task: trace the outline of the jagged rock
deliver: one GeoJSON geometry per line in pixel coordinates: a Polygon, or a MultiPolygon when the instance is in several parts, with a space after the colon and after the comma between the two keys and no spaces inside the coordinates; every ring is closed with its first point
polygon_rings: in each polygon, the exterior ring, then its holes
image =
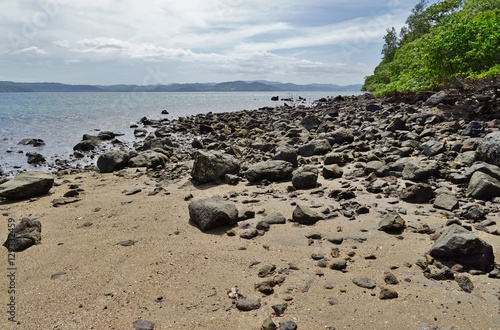
{"type": "Polygon", "coordinates": [[[376,287],[376,282],[373,280],[366,277],[357,277],[352,279],[352,282],[358,286],[364,288],[368,289],[372,289],[376,287]]]}
{"type": "Polygon", "coordinates": [[[390,233],[399,233],[403,231],[405,227],[405,221],[399,214],[395,212],[391,212],[384,215],[380,222],[379,221],[378,230],[390,233]]]}
{"type": "Polygon", "coordinates": [[[22,145],[32,145],[33,147],[37,147],[44,146],[45,144],[45,142],[41,139],[34,138],[32,139],[24,139],[22,140],[17,144],[22,145]]]}
{"type": "Polygon", "coordinates": [[[188,207],[189,211],[190,220],[197,224],[202,231],[207,231],[222,226],[232,225],[236,223],[238,219],[238,211],[234,204],[226,201],[219,196],[216,195],[208,198],[198,199],[191,202],[188,207]]]}
{"type": "Polygon", "coordinates": [[[129,159],[129,153],[121,150],[113,150],[99,156],[97,162],[97,166],[102,173],[109,173],[120,170],[124,168],[128,165],[129,159]]]}
{"type": "Polygon", "coordinates": [[[495,165],[500,166],[500,131],[496,131],[488,134],[479,142],[477,150],[477,154],[479,159],[491,164],[495,165]]]}
{"type": "Polygon", "coordinates": [[[316,223],[318,221],[323,219],[322,215],[314,211],[310,208],[306,206],[298,204],[293,212],[292,219],[295,222],[306,225],[312,225],[316,223]]]}
{"type": "Polygon", "coordinates": [[[197,150],[194,154],[194,162],[191,174],[193,179],[201,183],[207,183],[222,177],[226,174],[237,174],[239,171],[240,165],[234,157],[228,154],[216,152],[197,150]]]}
{"type": "Polygon", "coordinates": [[[306,144],[299,147],[298,152],[298,154],[304,157],[310,157],[314,155],[324,155],[331,151],[331,146],[328,140],[326,139],[315,139],[317,140],[313,140],[306,144]]]}
{"type": "Polygon", "coordinates": [[[331,145],[336,144],[346,144],[351,143],[355,140],[354,139],[353,131],[345,128],[341,128],[327,134],[326,137],[327,139],[331,145]]]}
{"type": "Polygon", "coordinates": [[[30,171],[21,173],[14,178],[0,185],[0,197],[16,200],[21,199],[26,199],[40,196],[49,192],[54,182],[54,178],[52,174],[38,171],[30,171]]]}
{"type": "Polygon", "coordinates": [[[446,193],[441,193],[443,194],[438,195],[435,200],[433,204],[434,208],[447,210],[448,211],[452,211],[458,207],[459,203],[458,199],[454,196],[446,193]]]}
{"type": "Polygon", "coordinates": [[[376,160],[375,160],[367,163],[364,169],[364,175],[368,175],[374,172],[377,177],[384,177],[389,170],[389,168],[384,162],[376,160]]]}
{"type": "Polygon", "coordinates": [[[101,139],[96,136],[93,136],[85,133],[81,141],[76,145],[73,148],[74,151],[80,151],[85,152],[94,150],[101,142],[101,139]]]}
{"type": "Polygon", "coordinates": [[[486,200],[490,200],[496,197],[500,197],[500,181],[489,175],[478,171],[473,174],[469,182],[468,188],[468,192],[470,196],[477,199],[486,200]]]}
{"type": "Polygon", "coordinates": [[[500,167],[490,164],[483,162],[477,162],[471,166],[466,171],[464,174],[470,181],[470,179],[475,172],[481,172],[486,174],[500,181],[500,167]]]}
{"type": "Polygon", "coordinates": [[[301,120],[301,124],[306,130],[311,131],[317,129],[322,122],[317,116],[311,114],[306,116],[301,120]]]}
{"type": "Polygon", "coordinates": [[[429,97],[425,102],[424,105],[429,106],[435,106],[442,102],[448,97],[449,93],[449,91],[447,90],[442,90],[438,92],[429,97]]]}
{"type": "Polygon", "coordinates": [[[352,155],[348,153],[333,152],[326,154],[324,161],[324,165],[334,165],[332,164],[342,165],[351,162],[353,159],[352,155]]]}
{"type": "Polygon", "coordinates": [[[308,189],[315,188],[317,185],[318,174],[318,170],[316,166],[310,165],[305,165],[297,170],[293,175],[292,180],[292,184],[295,189],[308,189]]]}
{"type": "Polygon", "coordinates": [[[439,174],[439,165],[434,161],[428,161],[426,162],[422,161],[418,163],[411,161],[407,161],[402,172],[402,178],[406,180],[417,181],[425,180],[431,178],[429,177],[435,176],[439,174]]]}
{"type": "Polygon", "coordinates": [[[487,272],[493,268],[494,264],[494,255],[492,246],[483,240],[478,238],[471,232],[459,225],[453,224],[445,229],[433,245],[430,251],[430,255],[437,260],[444,262],[457,263],[469,268],[478,269],[487,272]]]}
{"type": "Polygon", "coordinates": [[[286,223],[286,219],[284,215],[280,213],[276,212],[273,212],[263,217],[261,221],[266,223],[270,225],[275,224],[284,224],[286,223]]]}
{"type": "Polygon", "coordinates": [[[445,143],[441,141],[432,139],[434,140],[432,140],[428,141],[424,146],[423,153],[424,155],[429,157],[434,156],[445,151],[445,143]]]}
{"type": "Polygon", "coordinates": [[[478,222],[482,220],[486,219],[487,211],[481,206],[476,205],[471,207],[461,215],[466,219],[471,220],[475,222],[478,222]]]}
{"type": "Polygon", "coordinates": [[[277,330],[277,326],[269,316],[267,319],[265,319],[261,327],[261,330],[277,330]]]}
{"type": "MultiPolygon", "coordinates": [[[[42,229],[41,222],[35,219],[23,218],[19,224],[15,226],[13,230],[9,232],[9,234],[3,246],[6,247],[9,252],[19,252],[23,251],[32,246],[39,243],[41,240],[41,233],[42,229]]],[[[8,220],[9,225],[14,223],[16,221],[10,217],[8,220]]]]}
{"type": "Polygon", "coordinates": [[[275,154],[272,158],[272,160],[281,160],[289,162],[293,165],[294,168],[298,166],[297,153],[297,149],[292,146],[288,145],[280,145],[275,149],[275,154]]]}
{"type": "Polygon", "coordinates": [[[396,119],[395,117],[391,123],[390,123],[386,129],[386,130],[391,132],[400,131],[404,131],[408,130],[408,129],[404,120],[398,117],[396,119]]]}
{"type": "Polygon", "coordinates": [[[290,162],[279,160],[272,160],[258,163],[253,165],[245,172],[245,176],[247,180],[251,182],[255,182],[260,181],[266,179],[270,181],[279,181],[289,179],[292,177],[293,170],[293,166],[290,162]]]}
{"type": "Polygon", "coordinates": [[[343,171],[337,164],[333,164],[331,165],[324,165],[323,169],[322,170],[322,174],[325,179],[332,179],[341,178],[343,175],[343,171]]]}
{"type": "Polygon", "coordinates": [[[284,320],[279,323],[279,330],[297,330],[298,328],[297,324],[294,321],[290,320],[284,320]]]}
{"type": "Polygon", "coordinates": [[[118,135],[113,132],[109,131],[101,131],[103,132],[99,132],[97,136],[99,139],[104,141],[107,140],[112,140],[118,135]]]}
{"type": "Polygon", "coordinates": [[[168,158],[165,154],[152,150],[141,151],[137,156],[131,157],[128,163],[129,167],[135,168],[142,167],[151,168],[155,169],[158,167],[164,167],[168,162],[168,158]]]}
{"type": "Polygon", "coordinates": [[[380,293],[379,295],[379,299],[384,300],[389,299],[393,299],[398,298],[398,293],[394,290],[386,288],[383,288],[380,293]]]}
{"type": "Polygon", "coordinates": [[[400,197],[403,201],[410,203],[427,203],[435,197],[435,193],[430,185],[422,183],[418,183],[406,188],[401,192],[400,197]]]}
{"type": "Polygon", "coordinates": [[[255,310],[260,308],[261,306],[260,300],[253,300],[241,298],[236,301],[236,306],[238,310],[243,311],[250,311],[255,310]]]}
{"type": "Polygon", "coordinates": [[[464,130],[462,134],[463,135],[473,137],[477,137],[483,134],[485,130],[484,123],[476,121],[471,121],[464,130]]]}
{"type": "Polygon", "coordinates": [[[45,163],[46,161],[45,157],[42,155],[38,153],[34,152],[28,152],[27,154],[26,152],[27,159],[27,163],[30,164],[38,164],[45,163]]]}

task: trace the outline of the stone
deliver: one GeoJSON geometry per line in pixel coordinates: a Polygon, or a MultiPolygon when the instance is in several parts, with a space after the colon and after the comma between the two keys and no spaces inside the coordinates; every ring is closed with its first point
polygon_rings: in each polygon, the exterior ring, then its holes
{"type": "Polygon", "coordinates": [[[433,204],[433,207],[439,209],[447,210],[448,211],[452,211],[459,207],[459,202],[457,198],[454,196],[446,193],[442,193],[437,196],[433,204]]]}
{"type": "Polygon", "coordinates": [[[277,330],[277,326],[269,316],[267,319],[265,319],[261,327],[261,330],[277,330]]]}
{"type": "Polygon", "coordinates": [[[468,194],[474,198],[482,200],[491,200],[496,197],[500,197],[500,181],[489,175],[478,171],[473,174],[469,182],[468,187],[468,194]]]}
{"type": "Polygon", "coordinates": [[[13,200],[26,199],[41,196],[47,194],[52,187],[54,182],[54,178],[52,174],[46,172],[36,171],[30,171],[26,172],[22,172],[14,178],[1,184],[0,185],[0,197],[13,200]]]}
{"type": "Polygon", "coordinates": [[[31,139],[23,139],[17,144],[20,145],[30,145],[34,147],[38,147],[46,145],[45,144],[45,142],[41,139],[33,138],[31,139]]]}
{"type": "Polygon", "coordinates": [[[477,121],[471,121],[466,127],[462,133],[462,135],[467,136],[474,137],[478,137],[482,135],[485,131],[484,123],[477,121]]]}
{"type": "Polygon", "coordinates": [[[343,171],[337,164],[333,164],[331,165],[324,165],[323,169],[322,170],[322,174],[325,179],[334,179],[341,178],[343,175],[343,171]]]}
{"type": "Polygon", "coordinates": [[[74,152],[75,151],[79,151],[84,152],[92,151],[101,143],[101,139],[96,136],[93,136],[85,133],[81,141],[73,147],[74,152]]]}
{"type": "Polygon", "coordinates": [[[292,177],[292,184],[295,189],[308,189],[315,188],[317,185],[318,174],[318,170],[316,166],[310,165],[305,165],[297,170],[292,177]]]}
{"type": "Polygon", "coordinates": [[[216,195],[211,197],[194,200],[188,205],[190,220],[197,224],[202,231],[207,231],[222,226],[234,225],[238,219],[238,211],[233,203],[223,200],[220,196],[216,195]]]}
{"type": "Polygon", "coordinates": [[[147,150],[141,152],[137,155],[131,158],[128,163],[129,167],[136,168],[143,167],[155,169],[159,167],[164,167],[168,162],[168,157],[164,154],[160,152],[153,150],[147,150]]]}
{"type": "Polygon", "coordinates": [[[285,224],[286,222],[286,217],[282,214],[278,212],[272,212],[262,218],[261,221],[266,223],[270,225],[277,224],[285,224]]]}
{"type": "Polygon", "coordinates": [[[271,181],[280,181],[292,178],[293,169],[293,165],[289,162],[280,160],[271,160],[257,163],[249,167],[249,168],[244,174],[246,179],[250,182],[255,182],[260,181],[265,179],[271,181]]]}
{"type": "Polygon", "coordinates": [[[434,156],[441,153],[445,151],[445,146],[444,142],[437,140],[432,139],[434,140],[430,140],[424,145],[423,154],[428,157],[434,156]]]}
{"type": "Polygon", "coordinates": [[[482,220],[486,219],[487,212],[483,207],[478,205],[474,205],[467,210],[462,215],[465,219],[475,221],[473,222],[478,222],[482,220]]]}
{"type": "Polygon", "coordinates": [[[353,142],[354,140],[354,135],[352,130],[344,128],[339,128],[327,134],[326,136],[331,145],[336,144],[348,144],[353,142]]]}
{"type": "Polygon", "coordinates": [[[398,298],[398,293],[394,290],[386,288],[384,288],[380,291],[379,298],[379,299],[383,300],[392,299],[398,298]]]}
{"type": "Polygon", "coordinates": [[[297,151],[297,149],[290,145],[284,144],[285,145],[280,145],[276,148],[274,156],[273,155],[272,160],[281,160],[289,162],[293,165],[294,168],[298,166],[297,151]]]}
{"type": "Polygon", "coordinates": [[[373,173],[378,177],[383,177],[389,171],[389,167],[383,162],[381,161],[375,160],[367,163],[364,170],[364,174],[367,175],[373,173]]]}
{"type": "Polygon", "coordinates": [[[226,174],[236,174],[239,172],[240,166],[237,160],[231,155],[219,152],[198,150],[193,153],[194,160],[193,169],[192,167],[191,175],[193,179],[200,183],[206,183],[211,182],[223,177],[226,174]]]}
{"type": "Polygon", "coordinates": [[[457,275],[456,277],[455,275],[455,280],[461,289],[465,292],[469,293],[473,291],[474,287],[474,286],[470,278],[465,275],[457,275]]]}
{"type": "Polygon", "coordinates": [[[389,272],[385,272],[384,275],[384,282],[387,284],[395,285],[399,283],[399,282],[395,275],[389,272]]]}
{"type": "Polygon", "coordinates": [[[301,120],[301,125],[307,130],[309,131],[316,130],[322,122],[317,116],[310,114],[306,116],[301,120]]]}
{"type": "Polygon", "coordinates": [[[149,321],[139,319],[133,322],[133,324],[134,330],[154,330],[155,328],[155,324],[149,321]]]}
{"type": "Polygon", "coordinates": [[[313,140],[306,144],[299,147],[298,152],[298,154],[304,157],[310,157],[314,155],[324,155],[331,151],[331,146],[327,139],[315,139],[317,140],[313,140]]]}
{"type": "MultiPolygon", "coordinates": [[[[9,229],[9,233],[7,238],[3,245],[10,252],[19,252],[23,251],[36,244],[40,243],[41,239],[41,235],[42,227],[41,222],[35,219],[23,218],[20,223],[13,228],[9,229]]],[[[9,217],[8,221],[9,227],[15,223],[15,219],[9,217]]]]}
{"type": "Polygon", "coordinates": [[[126,167],[128,164],[130,158],[129,153],[121,150],[113,150],[100,155],[97,161],[97,166],[101,173],[109,173],[120,170],[126,167]]]}
{"type": "Polygon", "coordinates": [[[318,221],[323,219],[322,215],[314,211],[310,208],[306,206],[298,204],[294,210],[293,212],[292,219],[295,222],[305,225],[312,225],[316,223],[318,221]]]}
{"type": "Polygon", "coordinates": [[[500,131],[496,131],[488,134],[479,142],[477,149],[477,153],[478,159],[497,166],[500,166],[500,131]]]}
{"type": "Polygon", "coordinates": [[[297,324],[294,321],[290,320],[284,320],[279,323],[279,330],[297,330],[298,328],[297,324]]]}
{"type": "Polygon", "coordinates": [[[422,161],[418,163],[414,161],[410,161],[405,164],[402,173],[402,178],[406,180],[417,181],[425,180],[431,178],[429,177],[435,176],[439,174],[439,165],[434,161],[422,161]]]}
{"type": "Polygon", "coordinates": [[[261,307],[261,303],[260,300],[253,300],[242,298],[241,298],[236,301],[236,306],[238,310],[243,311],[250,311],[258,309],[261,307]]]}
{"type": "Polygon", "coordinates": [[[368,289],[372,289],[376,287],[376,282],[373,280],[366,277],[357,277],[352,279],[352,282],[356,285],[360,287],[368,289]]]}
{"type": "Polygon", "coordinates": [[[336,260],[331,263],[330,268],[330,269],[334,270],[338,270],[341,271],[345,269],[346,269],[347,265],[347,261],[344,259],[339,259],[341,260],[336,260]]]}
{"type": "Polygon", "coordinates": [[[265,265],[262,267],[261,268],[258,273],[258,276],[262,278],[267,276],[273,273],[276,269],[276,265],[272,264],[270,265],[265,265]]]}
{"type": "Polygon", "coordinates": [[[278,316],[278,317],[283,315],[286,310],[288,306],[288,304],[286,303],[283,303],[274,305],[271,306],[273,310],[275,315],[278,316]]]}
{"type": "Polygon", "coordinates": [[[429,97],[425,102],[424,105],[429,106],[435,106],[442,102],[448,97],[449,93],[449,91],[447,90],[442,90],[438,92],[429,97]]]}
{"type": "Polygon", "coordinates": [[[325,155],[324,164],[325,165],[334,165],[332,164],[342,165],[352,161],[353,159],[352,155],[351,155],[347,153],[337,152],[332,152],[325,155]]]}
{"type": "Polygon", "coordinates": [[[400,233],[404,230],[405,226],[405,221],[399,214],[395,212],[385,214],[379,223],[378,230],[383,231],[389,233],[400,233]]]}
{"type": "Polygon", "coordinates": [[[400,199],[406,202],[411,203],[427,203],[435,197],[435,193],[430,185],[422,183],[418,183],[404,189],[400,194],[400,199]]]}
{"type": "Polygon", "coordinates": [[[430,255],[434,258],[440,261],[460,264],[467,268],[478,269],[486,272],[492,269],[494,265],[494,255],[492,246],[483,240],[476,237],[473,233],[458,225],[454,224],[447,227],[439,237],[431,248],[430,255]]]}
{"type": "Polygon", "coordinates": [[[473,175],[477,172],[481,172],[490,176],[500,181],[500,167],[490,164],[483,162],[476,162],[465,171],[464,175],[470,180],[473,175]]]}
{"type": "Polygon", "coordinates": [[[27,163],[29,164],[33,164],[37,165],[38,164],[45,163],[46,161],[45,157],[42,155],[38,153],[34,152],[28,152],[27,154],[26,152],[27,159],[27,163]]]}

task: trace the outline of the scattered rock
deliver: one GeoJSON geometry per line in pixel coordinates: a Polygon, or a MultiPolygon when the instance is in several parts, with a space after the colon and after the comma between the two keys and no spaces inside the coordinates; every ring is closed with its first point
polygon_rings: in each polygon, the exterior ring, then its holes
{"type": "Polygon", "coordinates": [[[246,179],[250,182],[255,182],[260,181],[265,179],[271,181],[280,181],[292,178],[293,166],[290,162],[279,160],[272,160],[253,164],[245,173],[246,179]]]}
{"type": "Polygon", "coordinates": [[[290,320],[284,320],[279,323],[279,330],[296,330],[298,329],[297,325],[294,321],[290,320]]]}
{"type": "Polygon", "coordinates": [[[430,185],[422,183],[418,183],[406,188],[401,192],[400,197],[403,201],[410,203],[427,203],[435,197],[435,193],[430,185]]]}
{"type": "Polygon", "coordinates": [[[443,209],[448,211],[452,211],[459,207],[459,202],[458,200],[455,196],[445,193],[438,195],[434,202],[433,206],[438,209],[443,209]]]}
{"type": "Polygon", "coordinates": [[[323,219],[322,215],[314,211],[310,208],[306,206],[302,205],[297,205],[294,211],[293,210],[292,220],[300,224],[307,225],[312,225],[316,223],[318,221],[323,219]]]}
{"type": "Polygon", "coordinates": [[[400,233],[404,230],[405,226],[405,221],[398,213],[392,212],[385,215],[384,215],[380,222],[379,221],[378,230],[390,233],[400,233]]]}
{"type": "Polygon", "coordinates": [[[368,289],[372,289],[376,287],[376,282],[373,280],[366,277],[357,277],[352,279],[352,282],[358,286],[364,288],[368,289]]]}
{"type": "Polygon", "coordinates": [[[109,173],[123,169],[127,166],[130,158],[128,153],[124,151],[118,150],[113,150],[100,155],[97,161],[97,166],[102,173],[109,173]]]}
{"type": "Polygon", "coordinates": [[[243,298],[239,298],[236,302],[236,306],[238,310],[243,311],[250,311],[258,309],[261,307],[261,303],[260,300],[252,300],[243,298]]]}
{"type": "Polygon", "coordinates": [[[386,288],[384,288],[380,291],[379,298],[379,299],[383,300],[392,299],[398,298],[398,293],[394,290],[386,288]]]}
{"type": "Polygon", "coordinates": [[[52,174],[44,172],[34,171],[29,171],[27,172],[22,172],[14,178],[0,185],[0,197],[13,200],[26,199],[41,196],[47,194],[52,187],[54,182],[54,178],[52,174]]]}
{"type": "Polygon", "coordinates": [[[188,206],[190,218],[203,231],[207,231],[222,226],[232,225],[236,223],[238,219],[238,211],[235,206],[235,205],[222,199],[221,197],[216,195],[208,198],[193,200],[188,206]]]}
{"type": "Polygon", "coordinates": [[[473,174],[469,182],[468,188],[468,192],[470,196],[477,199],[486,200],[490,200],[496,197],[500,197],[500,181],[489,175],[478,171],[473,174]]]}
{"type": "Polygon", "coordinates": [[[293,175],[292,180],[292,184],[295,189],[309,189],[317,187],[318,171],[317,166],[307,165],[298,169],[293,175]]]}
{"type": "MultiPolygon", "coordinates": [[[[36,244],[40,243],[41,239],[41,235],[42,227],[41,222],[37,220],[28,218],[23,218],[20,223],[10,230],[7,238],[3,246],[6,247],[9,252],[19,252],[23,251],[36,244]]],[[[9,226],[15,223],[15,219],[9,217],[8,222],[9,226]]]]}
{"type": "Polygon", "coordinates": [[[193,179],[201,183],[207,183],[223,177],[226,174],[237,174],[239,171],[240,165],[234,157],[228,154],[216,152],[197,150],[194,154],[194,162],[191,174],[193,179]]]}
{"type": "Polygon", "coordinates": [[[155,324],[151,322],[144,320],[140,319],[133,322],[133,324],[134,330],[155,330],[155,324]]]}
{"type": "Polygon", "coordinates": [[[469,293],[473,291],[474,287],[474,286],[470,278],[465,275],[457,275],[456,277],[455,275],[455,280],[459,286],[462,290],[469,293]]]}

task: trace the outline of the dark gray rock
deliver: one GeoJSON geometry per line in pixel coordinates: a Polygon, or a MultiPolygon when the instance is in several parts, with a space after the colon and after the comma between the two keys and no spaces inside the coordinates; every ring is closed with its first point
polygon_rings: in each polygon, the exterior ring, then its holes
{"type": "Polygon", "coordinates": [[[45,144],[45,142],[41,139],[34,138],[30,139],[24,139],[22,140],[17,144],[22,145],[30,145],[34,147],[38,147],[46,145],[45,144]]]}
{"type": "MultiPolygon", "coordinates": [[[[10,230],[9,234],[3,246],[6,247],[9,252],[19,252],[23,251],[32,246],[39,243],[41,240],[41,235],[42,227],[40,221],[33,219],[23,218],[20,223],[10,230]]],[[[9,226],[15,223],[15,219],[9,217],[8,222],[9,226]]]]}
{"type": "Polygon", "coordinates": [[[0,185],[0,197],[13,200],[26,199],[40,196],[49,192],[53,185],[54,181],[53,175],[49,173],[37,171],[22,172],[14,178],[0,185]]]}
{"type": "Polygon", "coordinates": [[[128,163],[129,167],[136,168],[143,167],[155,169],[159,167],[164,167],[168,162],[168,157],[164,154],[160,152],[153,150],[147,150],[141,152],[137,155],[131,158],[128,163]]]}
{"type": "Polygon", "coordinates": [[[206,183],[211,182],[220,178],[227,174],[238,174],[240,166],[237,160],[233,156],[224,153],[207,151],[197,150],[194,154],[194,162],[191,175],[195,181],[202,183],[206,183]]]}
{"type": "Polygon", "coordinates": [[[279,160],[272,160],[258,163],[253,165],[245,172],[245,176],[247,180],[251,182],[255,182],[260,181],[266,179],[270,181],[279,181],[289,179],[292,177],[293,170],[293,166],[290,162],[279,160]]]}
{"type": "Polygon", "coordinates": [[[255,310],[260,308],[261,306],[260,300],[253,300],[242,298],[241,298],[236,301],[236,306],[238,310],[243,311],[250,311],[255,310]]]}
{"type": "Polygon", "coordinates": [[[86,152],[94,150],[101,142],[101,139],[96,136],[85,134],[82,139],[78,144],[73,147],[73,150],[76,151],[86,152]]]}
{"type": "Polygon", "coordinates": [[[447,210],[448,211],[452,211],[459,207],[459,202],[457,198],[455,196],[445,193],[444,193],[437,196],[433,204],[434,208],[447,210]]]}
{"type": "Polygon", "coordinates": [[[428,157],[434,156],[441,153],[445,151],[445,143],[441,141],[432,139],[434,140],[430,140],[424,145],[423,154],[428,157]]]}
{"type": "Polygon", "coordinates": [[[292,167],[297,167],[298,165],[297,153],[297,149],[290,145],[280,145],[276,148],[274,156],[273,155],[272,160],[281,160],[289,162],[294,166],[292,167]]]}
{"type": "Polygon", "coordinates": [[[298,154],[304,157],[310,157],[314,155],[324,155],[331,151],[331,145],[328,141],[327,139],[315,139],[317,140],[313,140],[306,144],[299,147],[298,152],[298,154]]]}
{"type": "Polygon", "coordinates": [[[301,125],[307,130],[309,131],[316,130],[322,122],[317,116],[310,114],[306,116],[301,120],[301,125]]]}
{"type": "Polygon", "coordinates": [[[388,288],[384,288],[380,291],[379,298],[379,299],[383,300],[392,299],[398,298],[398,293],[394,290],[388,288]]]}
{"type": "Polygon", "coordinates": [[[344,128],[341,128],[327,134],[326,136],[331,145],[336,144],[348,144],[353,142],[354,140],[354,135],[352,130],[344,128]]]}
{"type": "Polygon", "coordinates": [[[99,132],[97,136],[99,139],[104,141],[108,140],[112,140],[118,135],[113,132],[109,131],[101,131],[103,132],[99,132]]]}
{"type": "Polygon", "coordinates": [[[330,269],[334,270],[338,270],[341,271],[347,268],[347,261],[344,259],[340,259],[332,262],[330,266],[330,269]]]}
{"type": "Polygon", "coordinates": [[[128,152],[120,150],[113,150],[100,155],[97,161],[97,166],[102,173],[109,173],[123,169],[127,166],[130,158],[128,152]]]}
{"type": "Polygon", "coordinates": [[[487,174],[478,171],[473,174],[469,182],[468,189],[468,194],[474,198],[482,200],[491,200],[496,197],[500,197],[500,181],[494,178],[487,174]]]}
{"type": "Polygon", "coordinates": [[[479,159],[491,164],[495,165],[500,166],[500,131],[496,131],[488,134],[479,142],[477,150],[477,154],[479,159]]]}
{"type": "Polygon", "coordinates": [[[324,165],[330,165],[334,164],[341,165],[351,162],[353,160],[353,156],[351,154],[347,153],[335,152],[331,152],[326,155],[324,161],[324,165]]]}
{"type": "Polygon", "coordinates": [[[449,95],[449,91],[447,90],[443,90],[436,93],[431,96],[425,101],[424,105],[429,106],[435,106],[444,101],[449,95]]]}
{"type": "Polygon", "coordinates": [[[430,185],[422,183],[418,183],[406,188],[401,192],[400,197],[403,201],[410,203],[427,203],[435,197],[435,193],[430,185]]]}
{"type": "Polygon", "coordinates": [[[310,165],[305,165],[297,170],[293,175],[292,180],[292,184],[295,189],[308,189],[315,188],[317,185],[318,174],[318,170],[316,166],[310,165]]]}
{"type": "Polygon", "coordinates": [[[477,137],[482,135],[485,131],[484,123],[477,121],[471,121],[464,130],[462,134],[463,135],[473,137],[477,137]]]}
{"type": "Polygon", "coordinates": [[[323,177],[326,179],[332,179],[341,178],[343,175],[343,171],[337,164],[334,164],[330,165],[324,165],[322,172],[323,177]]]}
{"type": "Polygon", "coordinates": [[[318,221],[323,219],[322,215],[314,211],[310,208],[306,206],[298,204],[294,210],[293,212],[292,219],[295,222],[306,225],[312,225],[316,223],[318,221]]]}
{"type": "Polygon", "coordinates": [[[473,291],[474,287],[474,286],[470,278],[465,275],[457,275],[455,278],[455,280],[459,286],[462,290],[469,293],[473,291]]]}
{"type": "Polygon", "coordinates": [[[298,328],[297,324],[294,321],[290,320],[284,320],[279,323],[279,330],[297,330],[298,328]]]}
{"type": "Polygon", "coordinates": [[[269,316],[267,319],[265,319],[261,327],[261,330],[277,330],[277,326],[269,316]]]}
{"type": "Polygon", "coordinates": [[[374,172],[377,177],[382,177],[386,175],[389,170],[389,168],[384,162],[376,160],[367,163],[364,169],[364,174],[368,175],[374,172]]]}
{"type": "Polygon", "coordinates": [[[262,221],[270,225],[275,224],[284,224],[286,223],[286,219],[284,215],[278,212],[273,212],[263,217],[261,221],[262,221]]]}
{"type": "Polygon", "coordinates": [[[486,272],[490,270],[494,267],[494,255],[492,246],[483,240],[479,239],[472,233],[466,229],[458,225],[454,224],[446,228],[433,245],[430,251],[430,255],[434,258],[443,262],[457,263],[462,265],[467,268],[478,269],[486,272]]]}
{"type": "Polygon", "coordinates": [[[358,286],[364,288],[368,289],[372,289],[376,287],[376,282],[373,280],[366,277],[357,277],[352,279],[352,282],[358,286]]]}
{"type": "Polygon", "coordinates": [[[45,157],[42,155],[38,153],[34,152],[28,152],[27,154],[26,152],[27,159],[27,163],[30,164],[38,164],[45,163],[46,161],[45,157]]]}
{"type": "Polygon", "coordinates": [[[238,211],[235,206],[235,205],[222,199],[221,197],[216,195],[208,198],[198,199],[191,202],[188,207],[189,211],[190,220],[197,224],[202,231],[207,231],[222,226],[232,225],[236,223],[238,219],[238,211]]]}
{"type": "Polygon", "coordinates": [[[133,322],[133,324],[134,330],[154,330],[155,328],[155,324],[145,320],[139,319],[133,322]]]}
{"type": "Polygon", "coordinates": [[[408,180],[415,181],[419,181],[428,179],[434,176],[439,175],[439,165],[434,161],[422,161],[420,162],[410,161],[406,163],[402,172],[402,178],[408,180]]]}
{"type": "Polygon", "coordinates": [[[395,212],[385,214],[379,223],[378,230],[383,231],[389,233],[400,233],[404,230],[405,226],[405,221],[399,214],[395,212]]]}
{"type": "Polygon", "coordinates": [[[465,171],[464,175],[470,180],[473,174],[477,172],[481,172],[486,174],[500,181],[500,167],[490,164],[483,162],[476,162],[465,171]]]}
{"type": "Polygon", "coordinates": [[[462,215],[465,219],[471,220],[475,222],[478,222],[482,220],[486,219],[487,212],[484,207],[478,205],[474,205],[465,211],[462,215]]]}

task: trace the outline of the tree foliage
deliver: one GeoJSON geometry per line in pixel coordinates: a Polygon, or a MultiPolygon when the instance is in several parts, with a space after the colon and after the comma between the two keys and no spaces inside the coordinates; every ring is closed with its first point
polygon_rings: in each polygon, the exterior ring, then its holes
{"type": "Polygon", "coordinates": [[[393,27],[387,30],[387,34],[384,38],[385,43],[382,51],[383,57],[381,62],[375,69],[373,75],[366,77],[363,90],[374,92],[379,95],[394,92],[404,92],[434,89],[455,84],[465,79],[477,79],[498,75],[500,68],[500,0],[445,0],[427,7],[427,0],[421,0],[414,8],[398,38],[393,27]]]}

